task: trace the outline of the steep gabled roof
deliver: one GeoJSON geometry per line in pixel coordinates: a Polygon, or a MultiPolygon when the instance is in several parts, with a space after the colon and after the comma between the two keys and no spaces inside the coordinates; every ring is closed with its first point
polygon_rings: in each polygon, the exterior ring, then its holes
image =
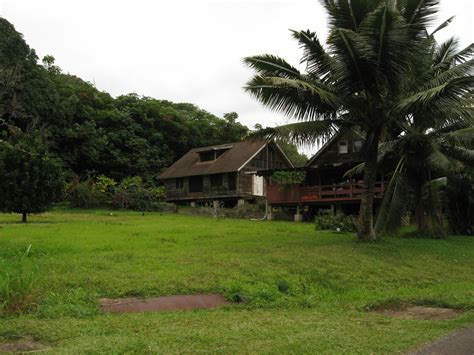
{"type": "MultiPolygon", "coordinates": [[[[331,138],[319,149],[313,157],[311,157],[305,165],[306,167],[310,167],[316,163],[326,154],[330,147],[334,144],[340,139],[348,135],[358,137],[363,141],[363,136],[358,130],[354,129],[345,129],[333,134],[331,138]]],[[[334,163],[347,162],[347,159],[340,159],[343,158],[350,158],[351,160],[358,161],[360,160],[360,153],[354,154],[349,153],[344,155],[337,154],[333,162],[334,163]]]]}
{"type": "Polygon", "coordinates": [[[190,176],[232,172],[236,172],[244,165],[257,153],[265,146],[266,142],[257,140],[250,140],[246,141],[192,149],[161,174],[157,179],[165,179],[190,176]],[[202,162],[200,160],[199,152],[214,150],[219,150],[226,149],[224,153],[214,160],[202,162]]]}

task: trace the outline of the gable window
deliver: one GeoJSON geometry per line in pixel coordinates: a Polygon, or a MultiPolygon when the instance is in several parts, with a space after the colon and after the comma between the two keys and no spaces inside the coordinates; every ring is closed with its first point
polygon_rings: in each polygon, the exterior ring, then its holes
{"type": "Polygon", "coordinates": [[[347,154],[348,152],[348,141],[346,140],[342,141],[339,141],[338,146],[338,150],[339,154],[347,154]]]}
{"type": "Polygon", "coordinates": [[[177,189],[183,189],[184,187],[184,179],[182,178],[176,178],[175,183],[176,190],[177,189]]]}
{"type": "Polygon", "coordinates": [[[226,147],[227,148],[223,148],[219,149],[217,148],[205,151],[199,152],[200,160],[202,162],[212,161],[217,159],[218,158],[223,154],[230,148],[226,147]]]}
{"type": "Polygon", "coordinates": [[[358,141],[353,141],[353,152],[360,152],[362,148],[363,142],[360,140],[356,140],[358,141]]]}
{"type": "Polygon", "coordinates": [[[213,187],[221,187],[223,184],[223,178],[222,174],[212,174],[214,175],[210,175],[210,186],[213,187]]]}
{"type": "Polygon", "coordinates": [[[199,153],[200,157],[200,161],[202,162],[215,160],[215,152],[213,151],[204,151],[206,152],[201,152],[199,153]]]}

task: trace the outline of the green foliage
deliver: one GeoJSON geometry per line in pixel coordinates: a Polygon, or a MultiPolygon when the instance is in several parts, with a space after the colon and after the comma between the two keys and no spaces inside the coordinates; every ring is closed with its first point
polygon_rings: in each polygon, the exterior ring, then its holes
{"type": "Polygon", "coordinates": [[[453,234],[462,235],[474,235],[474,180],[467,174],[463,176],[454,176],[449,178],[447,184],[443,189],[445,207],[447,211],[447,214],[450,230],[453,234]]]}
{"type": "Polygon", "coordinates": [[[26,215],[32,213],[40,213],[48,210],[53,202],[60,197],[64,184],[62,173],[62,169],[60,161],[49,154],[41,136],[37,134],[30,134],[28,135],[21,135],[11,142],[0,141],[0,210],[11,213],[18,213],[23,214],[23,221],[26,222],[26,215]]]}
{"type": "Polygon", "coordinates": [[[153,210],[153,207],[156,202],[153,192],[146,188],[143,183],[141,177],[136,176],[126,178],[122,181],[115,191],[112,203],[114,207],[142,211],[146,211],[153,210]]]}
{"type": "Polygon", "coordinates": [[[37,279],[36,270],[32,268],[28,259],[31,248],[31,243],[24,253],[8,260],[0,258],[0,315],[13,314],[21,314],[32,310],[36,306],[34,293],[34,289],[37,279]]]}
{"type": "Polygon", "coordinates": [[[289,187],[293,185],[302,183],[304,181],[306,174],[304,171],[277,171],[273,173],[272,178],[273,179],[275,180],[277,184],[283,188],[289,187]]]}
{"type": "Polygon", "coordinates": [[[85,208],[92,208],[100,206],[106,206],[123,209],[128,209],[140,211],[162,210],[161,202],[165,195],[164,187],[158,186],[146,186],[141,177],[137,176],[124,178],[119,185],[115,180],[103,175],[94,178],[90,177],[83,181],[77,182],[72,184],[68,191],[67,198],[72,207],[85,208]]]}
{"type": "Polygon", "coordinates": [[[68,201],[72,207],[81,208],[93,208],[99,206],[101,201],[100,193],[96,188],[94,183],[92,179],[88,178],[87,180],[81,181],[73,184],[73,186],[68,189],[67,198],[68,201]]]}
{"type": "Polygon", "coordinates": [[[308,160],[308,158],[305,154],[299,153],[297,148],[296,145],[284,140],[278,140],[277,142],[280,147],[283,151],[287,157],[293,164],[296,167],[301,167],[305,165],[308,160]]]}
{"type": "Polygon", "coordinates": [[[317,231],[323,231],[327,230],[332,231],[349,232],[353,232],[357,231],[356,226],[355,218],[350,215],[337,214],[335,215],[327,213],[328,214],[321,214],[315,217],[315,227],[317,231]]]}

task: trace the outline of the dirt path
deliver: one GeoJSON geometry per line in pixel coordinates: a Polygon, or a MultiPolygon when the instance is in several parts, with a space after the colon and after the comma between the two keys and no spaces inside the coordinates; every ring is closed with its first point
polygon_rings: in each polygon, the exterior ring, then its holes
{"type": "Polygon", "coordinates": [[[474,355],[474,325],[458,330],[416,351],[409,353],[413,355],[453,355],[451,354],[459,355],[474,355]]]}

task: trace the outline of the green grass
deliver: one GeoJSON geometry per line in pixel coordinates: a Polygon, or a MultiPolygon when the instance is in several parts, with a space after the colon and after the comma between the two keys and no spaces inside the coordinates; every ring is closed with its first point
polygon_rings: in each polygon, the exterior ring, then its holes
{"type": "Polygon", "coordinates": [[[465,324],[474,322],[474,237],[453,237],[443,240],[389,238],[374,244],[356,243],[354,235],[315,231],[313,225],[284,222],[255,222],[244,220],[222,220],[180,215],[161,214],[99,211],[58,211],[31,217],[28,225],[17,224],[18,216],[0,215],[0,258],[5,263],[13,262],[31,245],[28,265],[37,271],[33,295],[37,304],[34,312],[0,317],[0,342],[29,337],[49,346],[52,352],[66,353],[87,352],[133,353],[154,352],[193,352],[200,351],[244,353],[315,352],[391,353],[407,351],[465,324]],[[96,302],[99,297],[153,296],[218,292],[240,303],[221,309],[184,312],[118,315],[101,313],[96,302]],[[404,320],[388,318],[366,310],[373,306],[392,301],[443,305],[467,310],[458,319],[443,321],[404,320]]]}

